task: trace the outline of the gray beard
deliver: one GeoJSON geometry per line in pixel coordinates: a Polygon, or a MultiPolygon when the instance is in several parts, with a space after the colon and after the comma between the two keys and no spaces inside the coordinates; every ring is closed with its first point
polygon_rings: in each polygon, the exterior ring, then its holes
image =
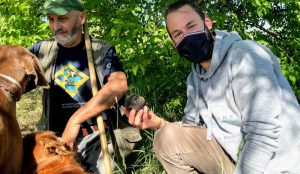
{"type": "Polygon", "coordinates": [[[61,29],[60,29],[56,31],[55,30],[54,36],[55,40],[60,44],[65,47],[67,47],[72,46],[72,45],[78,36],[81,34],[80,31],[78,27],[76,27],[76,23],[72,29],[71,33],[66,36],[63,36],[62,33],[65,32],[61,29]]]}

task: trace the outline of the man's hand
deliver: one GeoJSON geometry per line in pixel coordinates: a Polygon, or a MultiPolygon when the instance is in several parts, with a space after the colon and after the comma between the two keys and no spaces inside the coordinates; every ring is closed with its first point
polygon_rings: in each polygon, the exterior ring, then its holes
{"type": "Polygon", "coordinates": [[[163,126],[166,122],[165,120],[159,117],[151,111],[148,110],[150,109],[146,106],[145,106],[138,112],[136,112],[136,110],[134,108],[129,111],[124,107],[122,107],[122,109],[125,114],[128,118],[128,122],[132,125],[140,129],[144,129],[153,128],[158,129],[163,126]]]}
{"type": "Polygon", "coordinates": [[[80,125],[79,123],[74,120],[76,119],[72,119],[72,116],[71,118],[68,122],[66,126],[62,135],[62,138],[71,149],[73,149],[74,144],[79,133],[80,129],[80,125]]]}

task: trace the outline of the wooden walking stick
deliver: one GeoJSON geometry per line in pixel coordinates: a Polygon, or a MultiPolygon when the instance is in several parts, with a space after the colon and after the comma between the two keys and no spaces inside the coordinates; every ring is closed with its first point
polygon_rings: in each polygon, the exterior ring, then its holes
{"type": "MultiPolygon", "coordinates": [[[[97,94],[98,90],[96,75],[95,69],[92,52],[92,48],[90,39],[88,27],[87,22],[85,22],[84,26],[84,30],[85,42],[86,50],[87,54],[89,71],[90,75],[90,79],[92,88],[92,93],[94,97],[97,94]]],[[[103,118],[101,114],[97,116],[97,122],[100,138],[101,149],[103,154],[103,158],[105,171],[105,174],[112,174],[111,164],[110,159],[110,157],[108,149],[108,145],[105,132],[105,128],[103,118]]]]}

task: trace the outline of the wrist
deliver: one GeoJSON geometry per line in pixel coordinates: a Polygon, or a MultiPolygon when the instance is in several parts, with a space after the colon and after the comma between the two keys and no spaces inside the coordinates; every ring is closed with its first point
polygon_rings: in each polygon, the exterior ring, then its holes
{"type": "Polygon", "coordinates": [[[151,118],[151,122],[152,122],[150,127],[149,128],[159,129],[166,124],[166,120],[165,120],[162,118],[158,116],[152,112],[149,112],[151,118]]]}
{"type": "Polygon", "coordinates": [[[158,128],[156,129],[159,129],[164,126],[167,122],[165,119],[161,118],[160,119],[160,123],[158,128]]]}
{"type": "Polygon", "coordinates": [[[73,125],[80,124],[81,124],[80,120],[79,115],[72,115],[69,119],[69,121],[67,121],[73,125]]]}

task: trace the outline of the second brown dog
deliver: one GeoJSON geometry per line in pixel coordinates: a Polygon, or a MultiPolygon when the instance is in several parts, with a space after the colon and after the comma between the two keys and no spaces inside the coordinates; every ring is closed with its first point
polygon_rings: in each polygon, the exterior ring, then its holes
{"type": "Polygon", "coordinates": [[[86,174],[86,173],[80,164],[76,160],[74,156],[75,152],[69,149],[63,141],[62,139],[57,137],[54,132],[48,131],[44,131],[40,132],[37,132],[26,135],[23,139],[24,152],[24,156],[22,173],[25,174],[86,174]]]}

